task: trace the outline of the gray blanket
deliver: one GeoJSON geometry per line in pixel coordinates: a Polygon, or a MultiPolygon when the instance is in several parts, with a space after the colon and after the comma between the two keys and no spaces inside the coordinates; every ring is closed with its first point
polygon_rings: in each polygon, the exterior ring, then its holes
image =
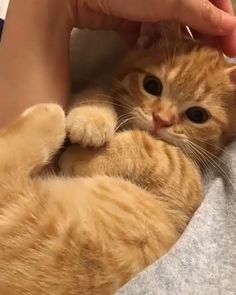
{"type": "Polygon", "coordinates": [[[195,214],[183,235],[173,248],[163,257],[129,283],[121,290],[117,293],[120,295],[145,295],[143,294],[154,295],[214,295],[218,294],[227,295],[236,295],[236,184],[234,184],[236,179],[236,141],[229,148],[219,163],[220,166],[225,175],[214,175],[211,180],[207,180],[205,198],[202,204],[195,214]],[[223,161],[227,165],[224,167],[223,161]]]}

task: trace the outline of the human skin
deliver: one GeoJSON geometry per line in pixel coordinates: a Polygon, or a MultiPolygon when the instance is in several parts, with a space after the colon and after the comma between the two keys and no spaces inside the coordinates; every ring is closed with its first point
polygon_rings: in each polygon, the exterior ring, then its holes
{"type": "Polygon", "coordinates": [[[120,30],[123,34],[127,31],[129,35],[135,28],[134,20],[138,25],[141,22],[154,22],[162,20],[177,20],[193,28],[201,34],[212,43],[213,36],[222,36],[214,43],[219,43],[221,49],[229,56],[236,56],[236,28],[235,17],[229,17],[234,14],[231,0],[214,0],[210,1],[206,0],[157,0],[132,0],[126,1],[125,7],[123,2],[118,0],[72,0],[76,19],[76,24],[84,28],[89,26],[95,29],[99,27],[102,28],[112,28],[116,30],[120,30]],[[132,20],[133,22],[123,20],[132,20]]]}
{"type": "Polygon", "coordinates": [[[233,13],[231,1],[227,0],[211,1],[216,5],[214,6],[207,0],[198,1],[194,0],[132,0],[126,1],[125,6],[121,0],[13,0],[10,4],[1,44],[0,53],[0,126],[3,126],[11,121],[21,112],[30,105],[42,102],[54,101],[65,106],[70,93],[69,84],[69,42],[71,29],[75,26],[80,28],[101,29],[114,29],[126,36],[137,38],[142,22],[156,22],[162,20],[178,20],[185,24],[206,35],[215,35],[220,36],[219,41],[224,52],[229,55],[236,55],[236,18],[229,15],[233,13]],[[222,11],[231,13],[227,14],[222,11]]]}
{"type": "Polygon", "coordinates": [[[69,94],[69,39],[72,26],[68,18],[62,11],[65,11],[65,1],[61,0],[14,0],[10,2],[7,18],[4,29],[0,49],[0,127],[8,123],[26,108],[32,104],[40,102],[56,101],[62,104],[66,104],[66,99],[69,94]]]}

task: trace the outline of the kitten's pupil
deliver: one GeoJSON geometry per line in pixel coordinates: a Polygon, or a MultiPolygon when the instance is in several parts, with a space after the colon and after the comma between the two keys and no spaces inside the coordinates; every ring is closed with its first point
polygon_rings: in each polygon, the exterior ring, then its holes
{"type": "Polygon", "coordinates": [[[145,91],[152,95],[156,96],[160,96],[162,93],[163,87],[162,83],[159,78],[158,78],[154,76],[148,75],[150,76],[146,76],[143,83],[143,88],[144,86],[145,91]]]}
{"type": "Polygon", "coordinates": [[[186,111],[186,115],[190,121],[194,122],[195,123],[201,124],[206,122],[209,118],[208,112],[203,108],[199,107],[191,107],[186,111]]]}

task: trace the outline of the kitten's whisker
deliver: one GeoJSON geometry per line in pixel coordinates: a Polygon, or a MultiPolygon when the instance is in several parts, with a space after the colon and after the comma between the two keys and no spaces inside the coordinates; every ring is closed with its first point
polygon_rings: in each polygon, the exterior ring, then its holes
{"type": "Polygon", "coordinates": [[[226,148],[222,148],[216,145],[212,144],[207,141],[204,140],[197,137],[195,137],[191,139],[204,143],[206,143],[208,145],[213,147],[220,151],[221,151],[226,155],[227,155],[231,158],[230,152],[229,154],[225,149],[226,148]]]}
{"type": "Polygon", "coordinates": [[[134,107],[135,106],[134,102],[132,102],[128,96],[125,96],[119,93],[116,94],[117,96],[118,97],[114,96],[110,96],[112,100],[114,100],[116,102],[120,103],[122,100],[122,106],[125,106],[130,109],[134,107]]]}
{"type": "Polygon", "coordinates": [[[199,155],[199,152],[197,152],[192,148],[190,144],[188,145],[187,146],[185,144],[184,148],[186,146],[188,155],[189,155],[191,159],[194,157],[196,161],[194,161],[197,166],[199,167],[199,163],[201,163],[203,168],[203,172],[205,176],[206,175],[207,178],[210,179],[210,170],[211,172],[210,165],[209,166],[208,161],[202,163],[202,159],[199,155]]]}
{"type": "Polygon", "coordinates": [[[125,114],[121,116],[120,116],[117,121],[116,127],[117,129],[117,125],[118,127],[120,123],[127,119],[133,118],[132,119],[134,118],[129,114],[125,114]]]}
{"type": "Polygon", "coordinates": [[[170,57],[168,43],[166,35],[164,41],[163,39],[164,43],[165,44],[160,44],[160,47],[159,47],[161,50],[163,54],[165,60],[169,61],[170,59],[170,57]]]}
{"type": "Polygon", "coordinates": [[[129,109],[124,106],[125,105],[115,103],[111,101],[103,100],[97,99],[99,100],[93,100],[81,101],[77,101],[76,103],[73,107],[84,105],[90,105],[91,103],[94,104],[106,104],[108,105],[121,107],[128,111],[130,111],[130,107],[129,109]]]}
{"type": "Polygon", "coordinates": [[[176,56],[177,44],[178,36],[176,36],[176,38],[174,42],[174,47],[172,56],[171,63],[170,64],[172,68],[174,65],[174,60],[176,56]]]}
{"type": "Polygon", "coordinates": [[[114,96],[101,94],[101,98],[102,97],[106,98],[110,100],[115,104],[118,106],[129,109],[133,107],[133,105],[129,104],[125,101],[124,102],[123,97],[119,97],[122,99],[119,99],[114,96]],[[122,104],[121,102],[122,100],[122,104]]]}
{"type": "Polygon", "coordinates": [[[121,115],[118,117],[118,121],[119,120],[123,118],[131,115],[130,113],[126,113],[121,115]]]}
{"type": "MultiPolygon", "coordinates": [[[[201,159],[197,152],[190,146],[192,145],[186,145],[186,150],[188,154],[188,156],[192,159],[193,156],[196,162],[195,163],[197,166],[198,168],[199,166],[200,161],[201,163],[201,159]]],[[[203,168],[207,170],[210,168],[205,164],[207,163],[204,163],[203,166],[204,166],[203,168]]]]}
{"type": "Polygon", "coordinates": [[[169,45],[169,41],[166,33],[164,31],[162,32],[163,34],[165,44],[165,48],[163,45],[164,48],[163,49],[164,55],[166,52],[166,56],[165,57],[168,62],[170,59],[170,54],[169,45]]]}
{"type": "Polygon", "coordinates": [[[192,149],[190,145],[182,144],[180,144],[181,149],[183,149],[191,159],[192,161],[193,159],[193,161],[198,168],[199,165],[199,161],[200,159],[193,149],[192,149]]]}
{"type": "Polygon", "coordinates": [[[122,101],[122,105],[126,105],[127,107],[131,108],[135,105],[134,104],[131,100],[127,100],[129,99],[128,95],[127,97],[123,96],[119,93],[118,92],[114,94],[117,94],[118,97],[109,95],[107,94],[105,95],[103,94],[104,97],[111,99],[120,103],[121,99],[122,101]]]}
{"type": "Polygon", "coordinates": [[[198,166],[201,165],[204,169],[209,170],[207,169],[211,170],[211,168],[208,162],[203,162],[202,159],[203,156],[205,160],[205,156],[200,153],[198,149],[197,151],[192,144],[192,142],[189,142],[188,146],[191,151],[197,156],[198,162],[198,166]]]}
{"type": "Polygon", "coordinates": [[[128,118],[126,119],[117,126],[116,125],[115,132],[117,132],[120,128],[121,130],[121,126],[122,127],[126,124],[134,119],[135,118],[128,118]]]}
{"type": "MultiPolygon", "coordinates": [[[[216,162],[206,150],[194,143],[190,141],[189,141],[192,145],[192,146],[202,157],[203,155],[205,159],[209,161],[214,168],[231,184],[234,189],[236,189],[236,187],[229,174],[216,162]]],[[[226,164],[222,161],[224,164],[224,165],[226,164]]]]}
{"type": "MultiPolygon", "coordinates": [[[[127,95],[122,94],[120,91],[120,90],[114,88],[113,91],[115,95],[116,93],[117,97],[113,98],[117,100],[123,99],[127,102],[125,103],[129,103],[129,106],[133,106],[135,105],[134,103],[135,99],[134,97],[132,101],[131,98],[132,97],[129,92],[127,95]]],[[[120,81],[121,88],[124,89],[124,87],[121,83],[120,81]]]]}
{"type": "MultiPolygon", "coordinates": [[[[227,172],[222,168],[221,168],[217,162],[213,160],[210,156],[206,154],[204,157],[216,170],[217,171],[231,184],[234,189],[236,188],[234,183],[231,179],[231,178],[227,172]]],[[[203,151],[202,151],[198,153],[203,153],[203,151]]]]}
{"type": "MultiPolygon", "coordinates": [[[[201,166],[207,170],[207,169],[211,170],[212,169],[211,166],[213,166],[219,173],[218,168],[215,164],[214,160],[212,160],[209,156],[209,155],[202,153],[204,152],[198,149],[200,148],[193,145],[191,146],[192,150],[194,150],[197,154],[198,152],[199,157],[197,158],[200,160],[201,166]]],[[[221,174],[223,173],[221,172],[220,172],[221,174]]],[[[223,174],[224,175],[225,171],[223,174]]]]}
{"type": "MultiPolygon", "coordinates": [[[[116,83],[117,84],[123,89],[124,89],[124,87],[120,81],[114,77],[113,76],[112,82],[110,82],[111,85],[106,85],[104,89],[104,83],[101,84],[101,82],[97,83],[94,83],[97,80],[89,78],[82,79],[85,81],[93,83],[93,86],[94,87],[88,87],[84,88],[87,90],[83,90],[79,91],[77,95],[74,95],[75,98],[78,95],[82,97],[83,93],[89,91],[89,89],[94,88],[99,90],[100,88],[100,92],[103,89],[107,90],[108,93],[105,93],[101,92],[101,95],[105,97],[110,98],[119,102],[119,98],[109,96],[110,93],[116,93],[122,98],[121,94],[118,91],[118,90],[113,87],[112,87],[112,83],[116,83]]],[[[126,101],[127,106],[126,104],[127,107],[131,107],[134,105],[133,103],[129,105],[128,105],[126,101]]],[[[122,102],[122,107],[123,105],[123,100],[122,102]]],[[[126,99],[127,101],[127,98],[126,99]]],[[[124,104],[125,106],[125,103],[124,104]]]]}
{"type": "Polygon", "coordinates": [[[118,117],[117,123],[116,126],[116,130],[120,129],[118,127],[121,125],[119,124],[123,124],[124,121],[128,119],[131,120],[131,119],[134,120],[135,118],[132,114],[128,113],[124,114],[118,117]]]}
{"type": "Polygon", "coordinates": [[[221,162],[225,167],[225,162],[223,160],[216,156],[212,153],[208,151],[199,145],[193,142],[191,143],[194,144],[200,149],[206,153],[210,156],[212,157],[210,158],[214,158],[217,162],[221,162]]]}

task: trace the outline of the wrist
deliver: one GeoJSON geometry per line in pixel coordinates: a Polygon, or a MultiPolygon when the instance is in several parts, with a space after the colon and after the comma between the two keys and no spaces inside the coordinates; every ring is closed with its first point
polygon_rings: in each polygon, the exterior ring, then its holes
{"type": "Polygon", "coordinates": [[[72,27],[72,20],[68,14],[69,9],[67,0],[11,0],[9,6],[6,20],[2,37],[0,55],[0,105],[5,106],[0,111],[0,125],[12,119],[30,105],[42,102],[55,101],[64,105],[69,94],[69,44],[70,34],[72,27]]]}

